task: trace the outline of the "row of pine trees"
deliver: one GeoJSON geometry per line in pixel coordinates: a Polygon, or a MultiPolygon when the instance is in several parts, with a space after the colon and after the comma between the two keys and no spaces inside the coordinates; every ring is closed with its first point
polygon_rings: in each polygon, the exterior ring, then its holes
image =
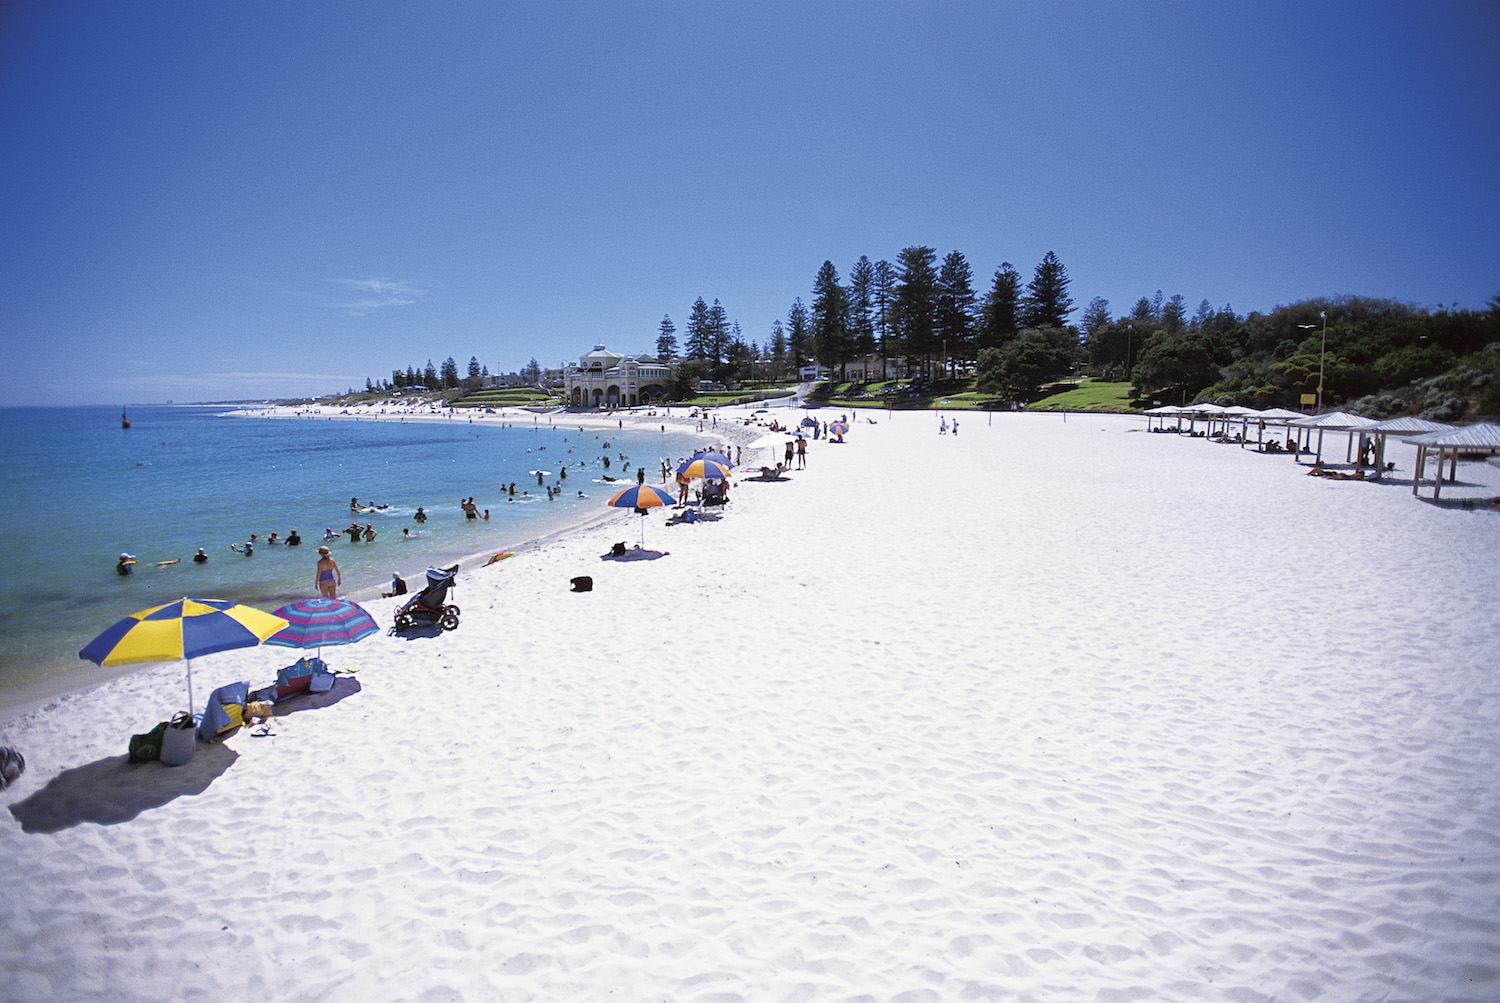
{"type": "Polygon", "coordinates": [[[776,377],[792,374],[812,360],[835,372],[856,359],[904,357],[927,374],[944,365],[950,370],[976,362],[985,349],[1000,349],[1026,329],[1064,332],[1073,307],[1066,268],[1049,250],[1024,288],[1020,273],[1007,261],[996,270],[989,289],[981,295],[974,290],[972,269],[962,251],[952,251],[939,262],[934,248],[913,245],[900,251],[895,264],[859,257],[844,283],[832,261],[825,261],[814,276],[811,303],[796,297],[784,319],[775,320],[763,345],[747,342],[737,321],[731,321],[717,298],[710,307],[700,296],[691,307],[680,350],[675,325],[668,314],[661,322],[655,350],[661,359],[681,358],[701,362],[715,378],[746,377],[757,360],[768,364],[761,371],[776,377]]]}

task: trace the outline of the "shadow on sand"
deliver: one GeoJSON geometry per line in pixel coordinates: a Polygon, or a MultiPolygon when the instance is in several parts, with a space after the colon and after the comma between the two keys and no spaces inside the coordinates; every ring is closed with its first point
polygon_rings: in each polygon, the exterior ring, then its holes
{"type": "Polygon", "coordinates": [[[115,756],[63,771],[37,792],[10,806],[10,810],[27,833],[53,833],[87,822],[108,825],[129,821],[143,812],[166,804],[179,797],[201,794],[233,765],[239,754],[218,741],[211,744],[200,743],[189,763],[174,768],[155,762],[130,764],[126,755],[115,756]]]}
{"type": "MultiPolygon", "coordinates": [[[[156,762],[131,764],[126,755],[113,756],[61,772],[38,791],[9,807],[24,833],[53,833],[87,822],[108,826],[132,820],[143,812],[163,806],[179,797],[201,794],[236,762],[240,754],[220,741],[197,744],[191,761],[175,768],[156,762]]],[[[275,705],[275,717],[327,707],[362,690],[359,680],[341,675],[326,694],[305,693],[283,699],[275,705]]]]}

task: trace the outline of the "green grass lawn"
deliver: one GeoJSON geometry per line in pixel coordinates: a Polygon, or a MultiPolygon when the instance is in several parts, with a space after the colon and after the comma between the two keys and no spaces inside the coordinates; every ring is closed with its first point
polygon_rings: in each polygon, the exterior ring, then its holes
{"type": "Polygon", "coordinates": [[[764,401],[772,401],[790,396],[793,391],[793,387],[772,387],[752,390],[748,389],[737,391],[718,391],[706,392],[687,399],[671,401],[671,406],[676,407],[688,406],[715,407],[764,401]]]}
{"type": "Polygon", "coordinates": [[[477,391],[454,401],[452,407],[499,407],[508,406],[515,407],[560,404],[561,400],[541,390],[533,388],[499,388],[477,391]]]}
{"type": "Polygon", "coordinates": [[[1089,377],[1077,381],[1076,387],[1047,395],[1027,406],[1026,410],[1063,411],[1135,412],[1139,410],[1130,399],[1131,384],[1123,381],[1117,382],[1096,381],[1089,377]]]}
{"type": "Polygon", "coordinates": [[[955,410],[978,410],[1001,406],[995,394],[976,391],[974,379],[937,380],[916,386],[905,380],[858,384],[852,383],[822,384],[819,389],[830,387],[821,393],[816,390],[810,396],[810,402],[817,405],[854,408],[867,407],[902,409],[930,409],[938,407],[955,410]]]}

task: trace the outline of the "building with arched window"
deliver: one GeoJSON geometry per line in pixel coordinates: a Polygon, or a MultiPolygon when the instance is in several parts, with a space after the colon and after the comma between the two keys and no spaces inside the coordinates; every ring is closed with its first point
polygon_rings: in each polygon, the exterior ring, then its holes
{"type": "Polygon", "coordinates": [[[571,407],[629,407],[664,402],[673,366],[649,355],[624,355],[607,350],[602,344],[596,344],[592,351],[581,356],[577,365],[567,365],[563,375],[564,387],[571,407]]]}

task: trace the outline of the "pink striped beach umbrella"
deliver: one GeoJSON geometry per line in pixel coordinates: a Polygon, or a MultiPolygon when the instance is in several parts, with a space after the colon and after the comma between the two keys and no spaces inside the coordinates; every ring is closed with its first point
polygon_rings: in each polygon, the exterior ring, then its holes
{"type": "Polygon", "coordinates": [[[267,639],[265,643],[280,646],[299,648],[316,647],[321,658],[321,646],[334,646],[354,643],[378,631],[378,627],[373,619],[359,604],[347,599],[331,597],[315,597],[299,600],[280,608],[275,615],[288,621],[288,625],[267,639]]]}

